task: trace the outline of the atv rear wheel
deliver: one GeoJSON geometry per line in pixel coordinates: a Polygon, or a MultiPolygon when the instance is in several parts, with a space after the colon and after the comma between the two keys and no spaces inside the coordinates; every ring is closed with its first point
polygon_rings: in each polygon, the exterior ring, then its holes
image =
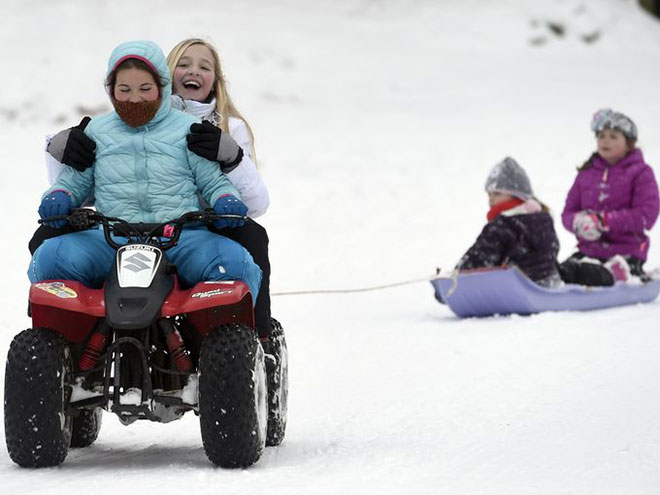
{"type": "Polygon", "coordinates": [[[72,431],[70,447],[75,448],[83,448],[92,445],[98,437],[100,431],[102,420],[103,409],[99,407],[91,409],[80,409],[77,416],[74,416],[72,422],[72,431]]]}
{"type": "Polygon", "coordinates": [[[229,324],[220,327],[209,334],[202,344],[199,362],[199,409],[201,433],[205,452],[210,461],[219,466],[231,468],[246,467],[255,463],[261,456],[265,446],[268,410],[267,409],[267,389],[263,350],[253,330],[243,325],[229,324]]]}
{"type": "Polygon", "coordinates": [[[276,320],[271,318],[272,331],[268,341],[261,342],[264,349],[268,391],[268,422],[266,442],[266,446],[277,446],[284,440],[287,420],[288,400],[288,352],[283,330],[281,324],[276,320]]]}
{"type": "Polygon", "coordinates": [[[73,366],[69,348],[66,342],[59,334],[47,329],[37,328],[23,331],[14,338],[11,344],[7,359],[5,379],[5,433],[8,452],[14,462],[23,467],[43,467],[59,465],[63,462],[67,454],[71,439],[72,417],[69,405],[72,391],[71,385],[73,381],[73,366]]]}

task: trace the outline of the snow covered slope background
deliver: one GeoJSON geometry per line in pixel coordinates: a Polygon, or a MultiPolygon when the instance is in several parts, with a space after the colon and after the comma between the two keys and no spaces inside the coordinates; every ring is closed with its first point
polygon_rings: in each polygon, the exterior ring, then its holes
{"type": "MultiPolygon", "coordinates": [[[[0,352],[3,361],[13,335],[26,327],[28,240],[36,226],[38,200],[47,185],[42,152],[44,135],[77,123],[84,114],[110,108],[102,83],[108,55],[117,43],[130,39],[154,39],[166,52],[180,39],[191,36],[207,37],[219,47],[235,101],[255,130],[261,169],[271,191],[272,207],[262,220],[271,238],[272,291],[354,288],[431,276],[436,266],[450,268],[482,229],[487,206],[482,186],[490,166],[510,154],[528,170],[537,195],[554,209],[563,258],[574,250],[574,241],[557,220],[577,167],[595,148],[588,124],[594,111],[606,105],[632,116],[640,130],[640,145],[659,176],[660,150],[660,23],[643,12],[634,0],[416,0],[264,1],[200,0],[196,2],[3,0],[0,9],[3,56],[0,98],[0,203],[3,229],[0,352]]],[[[242,471],[216,470],[205,460],[195,416],[166,425],[141,422],[125,428],[108,413],[96,445],[72,452],[60,468],[35,471],[18,469],[0,446],[0,484],[7,493],[134,492],[158,489],[165,493],[261,493],[656,494],[660,489],[660,303],[588,313],[559,313],[460,321],[434,300],[429,283],[417,283],[389,290],[359,294],[273,297],[273,311],[285,326],[291,354],[290,426],[283,446],[268,450],[256,467],[242,471]]],[[[649,266],[660,266],[660,229],[653,231],[649,266]]]]}

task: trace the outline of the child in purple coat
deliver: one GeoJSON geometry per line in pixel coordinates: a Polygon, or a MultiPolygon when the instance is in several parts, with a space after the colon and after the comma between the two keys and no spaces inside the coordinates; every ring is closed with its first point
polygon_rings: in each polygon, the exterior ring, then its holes
{"type": "Polygon", "coordinates": [[[542,286],[553,287],[561,283],[557,267],[557,257],[559,245],[552,219],[546,206],[535,199],[529,179],[523,168],[513,158],[507,157],[493,167],[486,181],[485,189],[488,194],[490,210],[487,215],[488,222],[475,242],[460,260],[456,268],[462,270],[505,265],[516,266],[532,280],[542,286]]]}
{"type": "Polygon", "coordinates": [[[637,127],[631,119],[623,114],[605,108],[594,115],[591,126],[596,135],[597,149],[581,168],[567,196],[562,216],[563,225],[577,236],[579,250],[560,265],[560,272],[565,282],[587,285],[613,285],[615,281],[626,281],[632,275],[644,278],[642,266],[646,260],[649,248],[649,238],[646,233],[654,224],[658,216],[660,204],[657,184],[652,168],[645,163],[641,150],[635,147],[637,139],[637,127]]]}

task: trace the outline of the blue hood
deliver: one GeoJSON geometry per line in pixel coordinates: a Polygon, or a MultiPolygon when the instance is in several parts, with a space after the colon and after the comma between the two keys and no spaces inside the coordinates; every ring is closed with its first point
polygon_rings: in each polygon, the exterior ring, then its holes
{"type": "Polygon", "coordinates": [[[170,98],[172,91],[172,84],[171,75],[164,55],[160,47],[155,43],[151,41],[129,41],[118,45],[113,51],[109,59],[106,78],[110,76],[117,64],[127,58],[138,58],[148,63],[154,67],[158,74],[162,85],[161,90],[161,101],[159,109],[155,116],[147,125],[150,125],[159,121],[169,113],[171,107],[170,98]]]}

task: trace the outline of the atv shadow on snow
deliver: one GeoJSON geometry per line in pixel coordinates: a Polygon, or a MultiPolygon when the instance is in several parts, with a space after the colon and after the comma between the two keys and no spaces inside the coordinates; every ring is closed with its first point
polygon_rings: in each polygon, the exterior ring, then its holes
{"type": "MultiPolygon", "coordinates": [[[[132,471],[139,470],[150,471],[155,468],[168,467],[175,468],[193,468],[197,470],[206,467],[214,471],[215,467],[207,462],[207,457],[202,446],[194,445],[194,436],[190,435],[191,441],[189,446],[183,445],[169,446],[165,443],[156,445],[152,443],[143,447],[130,448],[118,446],[116,442],[109,444],[105,442],[101,442],[84,449],[71,449],[67,457],[67,462],[57,468],[67,473],[90,469],[101,472],[115,473],[129,467],[132,471]]],[[[281,453],[276,450],[266,449],[261,458],[259,464],[254,468],[267,467],[272,463],[281,464],[281,453]]],[[[291,465],[299,465],[302,456],[298,456],[295,461],[291,460],[291,465]]],[[[141,446],[147,442],[139,442],[141,446]]]]}

